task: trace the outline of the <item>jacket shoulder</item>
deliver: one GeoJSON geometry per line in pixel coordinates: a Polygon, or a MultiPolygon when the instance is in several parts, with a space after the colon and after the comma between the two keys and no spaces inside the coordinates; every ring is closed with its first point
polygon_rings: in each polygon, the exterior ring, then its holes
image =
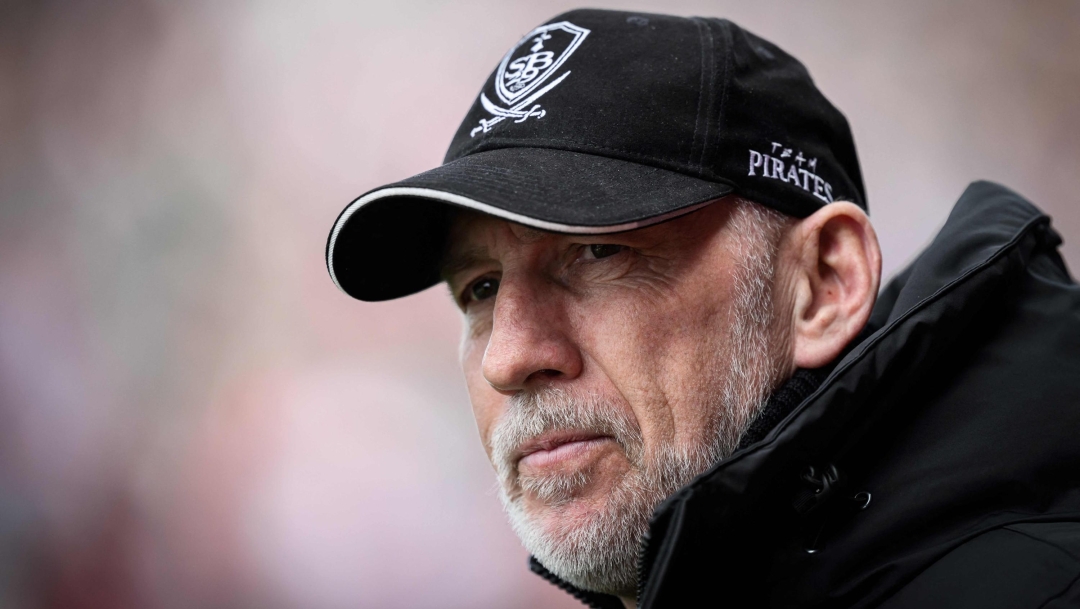
{"type": "Polygon", "coordinates": [[[883,604],[879,609],[903,609],[921,607],[948,607],[962,609],[1011,609],[1080,607],[1080,522],[1050,522],[1046,523],[1021,523],[994,529],[979,535],[959,546],[928,567],[883,604]]]}

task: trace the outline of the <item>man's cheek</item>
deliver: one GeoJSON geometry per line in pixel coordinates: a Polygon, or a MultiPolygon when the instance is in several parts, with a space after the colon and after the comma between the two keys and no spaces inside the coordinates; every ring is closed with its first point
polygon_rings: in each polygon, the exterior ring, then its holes
{"type": "Polygon", "coordinates": [[[597,306],[590,312],[581,316],[579,325],[586,348],[595,353],[599,359],[608,360],[609,365],[622,364],[642,364],[653,355],[663,350],[674,332],[678,331],[679,323],[671,323],[678,313],[668,308],[645,306],[641,303],[621,302],[616,301],[597,306]]]}
{"type": "Polygon", "coordinates": [[[459,349],[459,360],[471,397],[475,400],[478,392],[482,387],[491,390],[490,385],[484,377],[483,372],[484,360],[489,338],[489,333],[476,333],[467,325],[459,349]]]}
{"type": "Polygon", "coordinates": [[[482,368],[485,343],[475,340],[471,340],[467,335],[462,341],[459,352],[459,358],[475,421],[481,440],[486,451],[490,454],[490,437],[493,426],[493,421],[498,417],[497,408],[493,403],[503,397],[495,392],[483,376],[482,368]]]}

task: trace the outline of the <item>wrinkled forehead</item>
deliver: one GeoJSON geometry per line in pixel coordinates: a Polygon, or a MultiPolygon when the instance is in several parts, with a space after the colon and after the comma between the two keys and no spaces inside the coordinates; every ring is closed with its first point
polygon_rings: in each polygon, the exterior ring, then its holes
{"type": "Polygon", "coordinates": [[[444,281],[456,273],[476,265],[496,261],[508,252],[546,242],[556,244],[567,238],[593,243],[613,241],[636,248],[641,247],[673,257],[687,255],[700,248],[717,236],[725,233],[738,199],[734,197],[725,197],[703,205],[688,213],[643,227],[602,233],[586,234],[556,232],[539,229],[468,209],[457,209],[449,219],[440,267],[440,275],[444,281]]]}
{"type": "Polygon", "coordinates": [[[531,227],[472,210],[458,209],[453,212],[448,224],[446,243],[440,264],[440,274],[445,279],[457,272],[483,261],[494,259],[499,244],[506,246],[508,241],[528,245],[559,234],[531,227]]]}

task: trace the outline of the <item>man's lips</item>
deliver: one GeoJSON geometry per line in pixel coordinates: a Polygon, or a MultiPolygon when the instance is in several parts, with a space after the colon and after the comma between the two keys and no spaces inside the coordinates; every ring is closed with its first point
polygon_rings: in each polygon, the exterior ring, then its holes
{"type": "Polygon", "coordinates": [[[534,469],[554,465],[558,463],[578,456],[601,444],[613,440],[613,438],[592,432],[578,431],[560,431],[545,433],[532,440],[521,445],[518,451],[517,465],[519,470],[524,466],[528,469],[534,469]]]}

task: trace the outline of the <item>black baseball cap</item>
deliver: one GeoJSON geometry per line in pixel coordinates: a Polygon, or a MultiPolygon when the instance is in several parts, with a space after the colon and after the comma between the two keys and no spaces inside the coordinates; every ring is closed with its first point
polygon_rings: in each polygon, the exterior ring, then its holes
{"type": "Polygon", "coordinates": [[[795,217],[805,217],[833,200],[847,200],[866,208],[866,198],[853,140],[846,118],[818,91],[804,65],[781,49],[726,20],[598,10],[576,10],[558,16],[527,33],[501,58],[454,137],[441,167],[368,192],[351,202],[338,217],[327,240],[326,259],[331,277],[344,292],[364,301],[386,300],[412,294],[438,283],[448,224],[456,208],[467,208],[536,228],[561,233],[604,234],[640,228],[688,213],[723,196],[735,194],[795,217]]]}

